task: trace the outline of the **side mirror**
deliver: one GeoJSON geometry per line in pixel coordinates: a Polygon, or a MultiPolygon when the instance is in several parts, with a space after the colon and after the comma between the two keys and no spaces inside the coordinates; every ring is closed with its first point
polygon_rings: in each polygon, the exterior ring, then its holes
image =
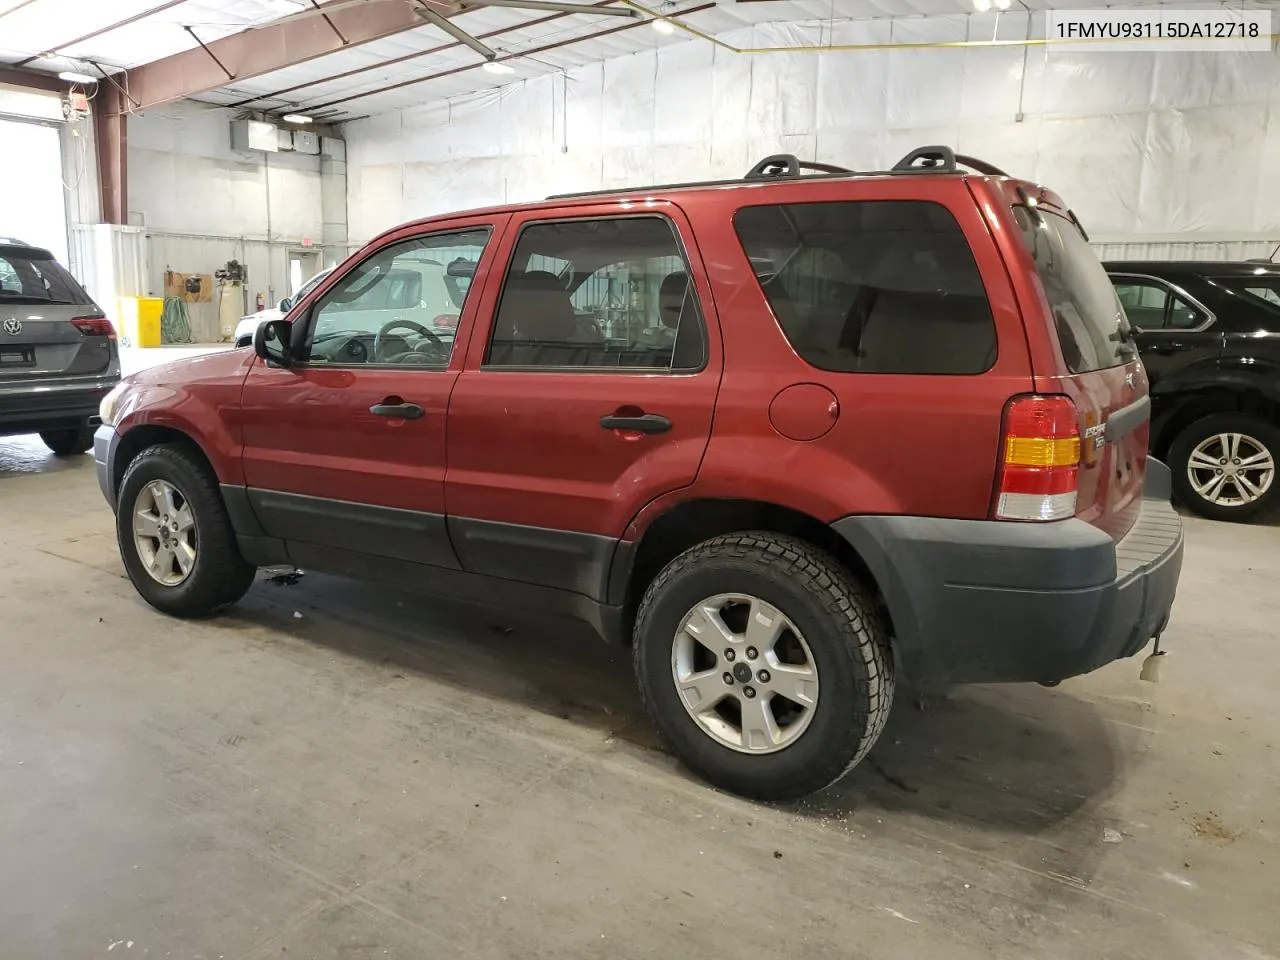
{"type": "Polygon", "coordinates": [[[285,297],[278,302],[278,309],[282,315],[287,313],[291,308],[293,304],[293,299],[289,297],[285,297]]]}
{"type": "Polygon", "coordinates": [[[292,325],[289,321],[281,319],[260,324],[255,331],[253,343],[256,354],[269,364],[288,368],[293,360],[291,346],[292,325]]]}

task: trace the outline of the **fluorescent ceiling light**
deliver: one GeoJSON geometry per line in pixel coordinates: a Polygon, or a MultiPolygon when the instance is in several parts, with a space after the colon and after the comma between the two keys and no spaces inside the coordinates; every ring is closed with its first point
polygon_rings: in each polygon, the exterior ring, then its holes
{"type": "Polygon", "coordinates": [[[994,4],[997,10],[1008,10],[1011,5],[1011,0],[994,0],[994,4]]]}
{"type": "Polygon", "coordinates": [[[669,21],[665,19],[655,19],[650,22],[652,27],[657,33],[668,35],[673,34],[675,29],[674,25],[669,21]]]}
{"type": "Polygon", "coordinates": [[[973,4],[976,10],[980,12],[990,11],[992,4],[991,0],[973,0],[973,4]]]}
{"type": "Polygon", "coordinates": [[[514,73],[514,68],[505,63],[492,61],[488,61],[483,64],[483,69],[493,74],[501,75],[505,75],[514,73]]]}
{"type": "Polygon", "coordinates": [[[97,78],[89,75],[75,72],[62,72],[58,74],[58,78],[69,83],[82,84],[92,84],[98,82],[97,78]]]}
{"type": "Polygon", "coordinates": [[[314,122],[311,117],[304,115],[291,113],[283,115],[281,119],[286,123],[299,124],[308,124],[314,122]]]}

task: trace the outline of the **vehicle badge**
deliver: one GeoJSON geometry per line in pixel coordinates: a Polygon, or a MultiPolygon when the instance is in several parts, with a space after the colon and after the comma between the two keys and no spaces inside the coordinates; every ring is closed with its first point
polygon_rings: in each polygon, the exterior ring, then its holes
{"type": "Polygon", "coordinates": [[[17,318],[11,318],[3,321],[3,329],[5,333],[15,336],[21,333],[22,328],[22,324],[17,318]]]}

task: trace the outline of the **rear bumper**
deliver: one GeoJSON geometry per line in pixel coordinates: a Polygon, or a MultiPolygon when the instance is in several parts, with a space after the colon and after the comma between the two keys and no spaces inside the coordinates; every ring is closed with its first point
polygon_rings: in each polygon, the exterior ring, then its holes
{"type": "Polygon", "coordinates": [[[0,387],[0,435],[11,435],[48,430],[89,426],[98,415],[100,402],[120,381],[120,376],[115,374],[107,377],[63,383],[55,381],[36,384],[6,384],[0,387]]]}
{"type": "Polygon", "coordinates": [[[896,659],[902,680],[938,682],[1055,681],[1085,673],[1137,652],[1166,626],[1179,580],[1183,554],[1182,522],[1169,504],[1169,471],[1162,463],[1149,459],[1141,514],[1127,535],[1117,544],[1107,534],[1076,518],[1044,525],[906,517],[850,517],[832,524],[866,559],[885,596],[894,625],[896,659]]]}

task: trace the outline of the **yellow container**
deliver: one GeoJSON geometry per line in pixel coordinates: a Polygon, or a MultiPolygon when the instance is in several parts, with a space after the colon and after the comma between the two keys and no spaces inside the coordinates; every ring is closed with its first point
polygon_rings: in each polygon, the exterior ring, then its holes
{"type": "Polygon", "coordinates": [[[162,344],[162,328],[163,298],[153,297],[119,297],[122,339],[129,345],[140,347],[156,347],[162,344]]]}

